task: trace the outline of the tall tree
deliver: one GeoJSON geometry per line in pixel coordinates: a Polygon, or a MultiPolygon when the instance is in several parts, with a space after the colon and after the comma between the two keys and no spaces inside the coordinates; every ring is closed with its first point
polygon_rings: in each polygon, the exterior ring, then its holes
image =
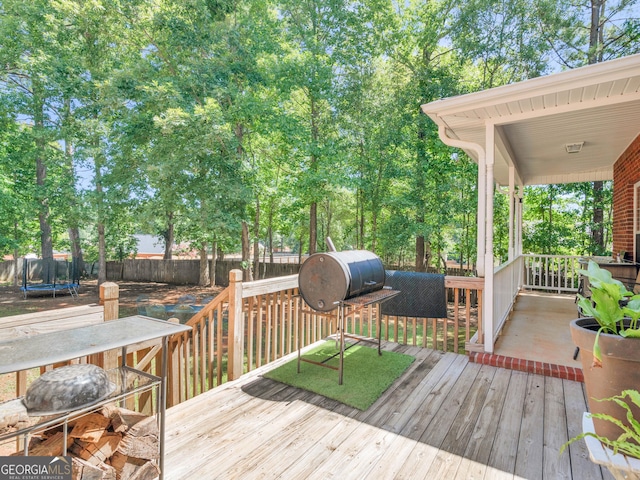
{"type": "MultiPolygon", "coordinates": [[[[640,18],[637,14],[638,0],[621,0],[617,1],[599,0],[592,0],[582,4],[566,1],[540,1],[537,9],[542,20],[541,24],[548,41],[553,48],[560,65],[570,68],[596,63],[640,52],[640,18]]],[[[594,181],[592,185],[591,195],[593,200],[591,237],[591,254],[605,254],[607,250],[605,231],[605,196],[603,181],[594,181]]]]}
{"type": "Polygon", "coordinates": [[[334,73],[337,62],[335,57],[340,50],[348,24],[357,10],[358,4],[344,0],[325,2],[318,0],[293,1],[287,0],[279,3],[279,10],[284,22],[283,34],[289,48],[285,58],[286,80],[291,93],[290,112],[298,121],[299,128],[292,139],[301,151],[298,168],[301,173],[298,183],[299,191],[308,207],[309,225],[309,254],[315,253],[320,243],[318,236],[318,204],[331,188],[339,174],[336,167],[340,166],[336,149],[335,110],[332,110],[334,73]]]}
{"type": "MultiPolygon", "coordinates": [[[[0,44],[8,46],[0,50],[0,60],[5,67],[1,74],[5,90],[14,93],[18,99],[14,105],[19,108],[21,116],[34,127],[29,131],[33,134],[36,193],[38,203],[37,214],[40,227],[40,253],[47,266],[53,259],[53,240],[51,210],[51,201],[54,190],[54,181],[49,170],[54,167],[55,149],[51,148],[51,142],[55,139],[54,122],[48,112],[55,112],[57,94],[56,57],[57,37],[48,33],[56,30],[50,26],[56,20],[51,8],[47,2],[30,2],[4,1],[2,5],[2,15],[0,21],[0,44]]],[[[49,282],[52,273],[45,269],[43,281],[49,282]]]]}

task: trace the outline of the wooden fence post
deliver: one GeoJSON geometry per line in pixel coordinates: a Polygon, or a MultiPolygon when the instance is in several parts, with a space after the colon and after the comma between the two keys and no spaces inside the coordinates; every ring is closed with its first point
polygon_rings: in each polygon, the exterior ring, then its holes
{"type": "MultiPolygon", "coordinates": [[[[119,287],[116,283],[110,282],[106,282],[101,284],[99,289],[100,303],[104,308],[104,321],[108,321],[118,319],[119,315],[119,287]]],[[[116,368],[118,365],[118,360],[119,350],[112,350],[99,354],[99,360],[100,366],[106,370],[116,368]]]]}
{"type": "Polygon", "coordinates": [[[228,380],[233,380],[238,378],[242,375],[243,371],[244,333],[244,323],[242,289],[242,284],[243,272],[237,268],[229,272],[229,283],[230,291],[228,315],[228,336],[229,340],[228,347],[228,380]]]}

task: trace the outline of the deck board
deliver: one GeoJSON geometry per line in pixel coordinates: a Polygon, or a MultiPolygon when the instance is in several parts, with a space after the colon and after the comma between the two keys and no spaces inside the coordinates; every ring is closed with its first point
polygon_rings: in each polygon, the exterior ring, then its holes
{"type": "Polygon", "coordinates": [[[512,371],[510,380],[507,388],[495,438],[488,463],[488,470],[489,478],[501,479],[513,478],[517,455],[517,448],[520,436],[528,374],[517,371],[512,371]]]}
{"type": "Polygon", "coordinates": [[[581,431],[582,414],[586,407],[583,385],[576,382],[470,363],[465,356],[385,343],[383,348],[415,354],[416,360],[399,380],[367,411],[363,412],[315,394],[296,389],[262,377],[261,373],[287,360],[282,359],[167,410],[165,458],[165,478],[172,480],[195,478],[246,479],[359,479],[363,478],[491,480],[500,478],[519,479],[610,479],[609,475],[587,459],[586,447],[577,442],[560,456],[559,449],[566,440],[581,431]]]}
{"type": "Polygon", "coordinates": [[[542,471],[543,453],[541,449],[535,448],[535,446],[543,443],[544,439],[544,426],[541,421],[544,417],[544,377],[530,375],[527,379],[527,386],[525,394],[525,402],[522,416],[521,433],[519,439],[515,469],[515,473],[518,477],[541,480],[543,476],[542,471]]]}

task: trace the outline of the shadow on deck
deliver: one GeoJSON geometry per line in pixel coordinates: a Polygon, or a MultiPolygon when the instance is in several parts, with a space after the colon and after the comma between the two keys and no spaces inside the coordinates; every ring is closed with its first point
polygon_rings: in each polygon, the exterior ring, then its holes
{"type": "Polygon", "coordinates": [[[365,413],[326,398],[263,378],[260,373],[296,356],[292,355],[167,410],[165,478],[176,479],[206,478],[273,479],[360,479],[364,478],[395,479],[587,479],[612,478],[589,460],[584,443],[578,441],[560,456],[558,451],[566,441],[581,431],[582,413],[587,410],[582,383],[469,362],[467,356],[387,343],[384,347],[416,356],[416,361],[365,413]]]}

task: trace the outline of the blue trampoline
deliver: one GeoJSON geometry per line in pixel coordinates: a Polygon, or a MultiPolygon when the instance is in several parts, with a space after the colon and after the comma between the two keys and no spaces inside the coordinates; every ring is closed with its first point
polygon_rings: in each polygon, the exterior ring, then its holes
{"type": "Polygon", "coordinates": [[[75,258],[70,263],[66,260],[57,260],[53,259],[49,260],[36,259],[30,260],[25,258],[23,262],[23,284],[21,288],[25,299],[27,298],[29,293],[38,294],[52,294],[55,299],[56,293],[69,293],[73,298],[77,298],[80,286],[78,263],[75,258]]]}

